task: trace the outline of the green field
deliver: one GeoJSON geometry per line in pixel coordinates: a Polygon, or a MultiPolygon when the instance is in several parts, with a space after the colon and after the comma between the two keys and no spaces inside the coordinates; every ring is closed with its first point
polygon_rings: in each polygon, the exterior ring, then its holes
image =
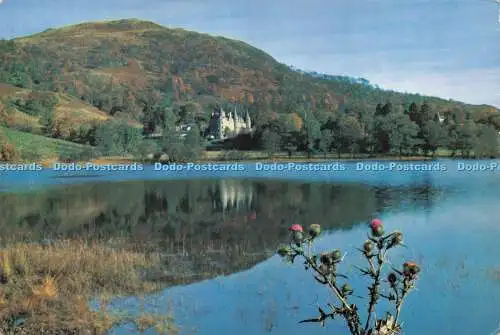
{"type": "Polygon", "coordinates": [[[79,144],[57,139],[48,138],[43,136],[32,134],[11,129],[0,126],[0,128],[9,140],[16,148],[19,151],[22,158],[27,160],[40,159],[47,159],[59,157],[62,154],[67,154],[77,152],[81,152],[87,146],[79,144]]]}

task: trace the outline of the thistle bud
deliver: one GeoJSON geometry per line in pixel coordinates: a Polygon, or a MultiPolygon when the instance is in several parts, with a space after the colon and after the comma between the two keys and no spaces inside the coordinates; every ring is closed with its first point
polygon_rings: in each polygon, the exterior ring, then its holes
{"type": "Polygon", "coordinates": [[[393,272],[392,272],[388,275],[387,279],[390,284],[393,285],[396,283],[397,279],[397,275],[393,272]]]}
{"type": "Polygon", "coordinates": [[[298,245],[299,245],[303,242],[304,238],[304,235],[302,231],[293,231],[292,238],[294,242],[298,245]]]}
{"type": "Polygon", "coordinates": [[[333,264],[334,262],[333,258],[332,258],[330,253],[322,253],[320,257],[320,262],[324,265],[329,266],[333,264]]]}
{"type": "Polygon", "coordinates": [[[373,229],[372,228],[372,232],[373,236],[378,237],[382,237],[384,234],[384,230],[382,226],[379,226],[377,227],[373,229]]]}
{"type": "Polygon", "coordinates": [[[289,247],[285,245],[282,245],[278,248],[277,253],[282,257],[284,257],[290,254],[290,249],[289,247]]]}
{"type": "Polygon", "coordinates": [[[402,243],[403,241],[403,237],[402,233],[398,232],[395,232],[390,243],[394,245],[398,245],[402,243]]]}
{"type": "Polygon", "coordinates": [[[412,277],[418,273],[420,272],[420,267],[414,262],[413,262],[408,261],[403,264],[403,271],[404,275],[408,277],[412,277]]]}
{"type": "Polygon", "coordinates": [[[329,273],[330,272],[329,267],[329,265],[325,264],[321,264],[319,267],[320,272],[325,275],[329,273]]]}
{"type": "Polygon", "coordinates": [[[352,287],[348,284],[347,283],[345,284],[341,287],[341,289],[344,294],[345,295],[349,295],[353,293],[353,291],[352,287]]]}
{"type": "Polygon", "coordinates": [[[309,233],[312,238],[314,238],[318,236],[321,232],[321,226],[318,224],[311,224],[309,228],[309,233]]]}
{"type": "Polygon", "coordinates": [[[339,261],[341,259],[342,255],[340,250],[338,249],[337,249],[332,252],[331,251],[331,256],[334,261],[339,261]]]}
{"type": "Polygon", "coordinates": [[[364,251],[367,253],[369,253],[373,251],[374,247],[374,245],[372,241],[369,240],[365,241],[365,242],[363,246],[364,251]]]}

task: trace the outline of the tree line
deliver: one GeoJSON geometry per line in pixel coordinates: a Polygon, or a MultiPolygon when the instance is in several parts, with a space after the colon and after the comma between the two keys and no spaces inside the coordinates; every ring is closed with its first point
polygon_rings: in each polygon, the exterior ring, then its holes
{"type": "Polygon", "coordinates": [[[306,152],[309,156],[319,153],[349,154],[354,157],[358,154],[410,156],[420,155],[435,156],[439,149],[446,149],[451,157],[476,158],[498,157],[499,135],[495,126],[487,122],[476,122],[470,112],[459,109],[454,109],[441,116],[430,104],[424,103],[419,106],[413,102],[407,110],[389,103],[377,105],[372,114],[369,110],[352,108],[328,117],[322,117],[306,109],[281,117],[276,117],[257,127],[255,137],[261,148],[272,154],[285,150],[291,156],[296,152],[306,152]]]}
{"type": "MultiPolygon", "coordinates": [[[[299,153],[306,153],[310,157],[318,154],[356,157],[360,155],[375,157],[385,155],[404,157],[422,155],[429,156],[442,155],[443,148],[451,157],[474,158],[497,158],[499,151],[499,135],[495,125],[486,121],[475,121],[471,111],[456,108],[442,115],[428,103],[421,104],[411,103],[407,108],[387,102],[376,106],[374,111],[364,108],[349,107],[334,114],[299,107],[295,113],[273,113],[268,110],[250,110],[255,131],[250,137],[246,137],[245,149],[265,151],[271,156],[284,151],[291,157],[299,153]]],[[[88,159],[98,155],[111,156],[125,156],[130,155],[144,159],[152,155],[157,159],[166,154],[169,161],[186,161],[199,159],[207,144],[202,129],[207,126],[207,113],[197,104],[193,102],[166,104],[145,104],[143,115],[143,128],[133,125],[124,117],[116,117],[104,122],[80,125],[69,130],[57,123],[53,117],[54,100],[47,99],[39,102],[27,101],[13,101],[16,108],[40,118],[44,136],[67,139],[78,143],[87,144],[93,148],[73,155],[88,159]],[[144,136],[159,128],[163,135],[159,141],[147,140],[144,136]],[[179,131],[177,125],[188,122],[196,125],[187,133],[179,131]]],[[[78,157],[67,157],[72,160],[78,157]]]]}

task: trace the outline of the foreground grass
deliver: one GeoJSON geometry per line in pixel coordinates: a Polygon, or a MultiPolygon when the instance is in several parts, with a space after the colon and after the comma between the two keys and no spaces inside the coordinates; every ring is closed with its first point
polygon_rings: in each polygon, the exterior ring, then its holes
{"type": "Polygon", "coordinates": [[[0,126],[0,130],[5,134],[8,139],[20,153],[21,157],[25,160],[30,160],[32,161],[42,159],[48,159],[58,157],[62,154],[77,152],[81,152],[86,146],[79,144],[67,141],[45,137],[44,136],[23,132],[0,126]]]}
{"type": "Polygon", "coordinates": [[[0,328],[5,332],[13,331],[17,322],[21,322],[18,330],[22,334],[104,334],[115,325],[133,322],[140,330],[156,327],[158,332],[171,334],[176,332],[170,317],[150,315],[143,315],[137,318],[109,313],[106,309],[105,298],[99,311],[92,310],[87,303],[97,296],[106,297],[124,295],[137,295],[154,291],[160,288],[157,284],[141,277],[141,271],[161,266],[160,254],[145,254],[123,250],[112,249],[103,244],[88,244],[81,241],[66,240],[47,245],[20,243],[12,243],[0,249],[0,328]]]}

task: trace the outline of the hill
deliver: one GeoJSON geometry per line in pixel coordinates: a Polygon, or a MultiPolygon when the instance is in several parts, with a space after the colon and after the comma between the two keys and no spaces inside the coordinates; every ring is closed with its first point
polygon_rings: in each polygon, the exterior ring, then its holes
{"type": "MultiPolygon", "coordinates": [[[[108,113],[115,107],[123,107],[136,116],[142,111],[141,100],[145,100],[144,94],[153,94],[150,99],[164,99],[183,100],[194,99],[200,102],[206,96],[235,101],[244,101],[249,104],[266,105],[280,111],[285,111],[302,102],[335,112],[344,105],[365,104],[374,108],[376,104],[390,101],[394,104],[429,101],[444,109],[467,105],[437,98],[381,90],[363,81],[354,81],[341,77],[310,74],[295,70],[278,62],[268,54],[243,42],[180,29],[169,29],[151,22],[136,20],[115,21],[80,24],[57,29],[50,29],[38,34],[3,42],[0,50],[2,55],[1,81],[23,87],[40,87],[63,92],[80,98],[108,113]]],[[[489,106],[474,106],[477,111],[488,111],[489,106]]]]}
{"type": "Polygon", "coordinates": [[[238,104],[248,109],[255,123],[260,126],[271,119],[305,109],[312,111],[319,118],[325,120],[346,111],[368,110],[374,113],[378,105],[389,102],[397,109],[407,110],[412,103],[419,105],[426,103],[442,115],[458,110],[472,112],[476,120],[483,119],[500,127],[497,108],[485,105],[474,105],[422,95],[383,90],[362,79],[303,72],[280,63],[267,53],[241,41],[179,29],[170,29],[148,21],[130,19],[115,21],[84,23],[46,31],[33,35],[0,42],[0,104],[10,107],[10,126],[20,127],[21,125],[40,133],[47,118],[57,125],[53,131],[45,135],[74,141],[76,136],[70,136],[84,123],[92,125],[120,115],[135,121],[135,127],[151,118],[156,126],[161,123],[163,112],[158,117],[153,110],[173,109],[179,116],[194,118],[206,122],[215,104],[238,104]],[[26,100],[43,100],[37,111],[26,100]],[[54,116],[44,116],[43,108],[54,110],[54,116]]]}

